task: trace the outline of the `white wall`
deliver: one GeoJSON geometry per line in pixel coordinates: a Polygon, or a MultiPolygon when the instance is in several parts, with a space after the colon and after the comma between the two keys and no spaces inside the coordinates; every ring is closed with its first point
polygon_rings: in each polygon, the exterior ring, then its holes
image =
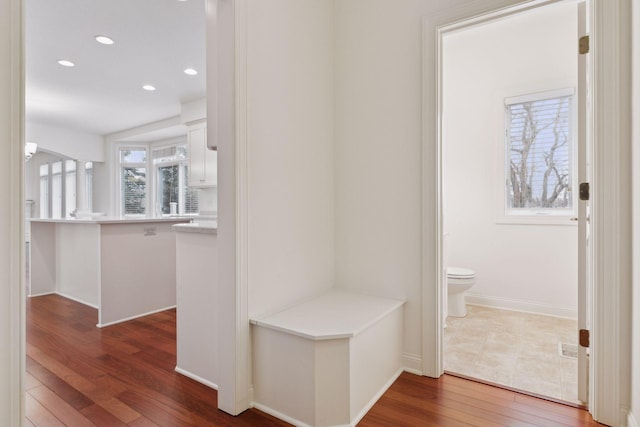
{"type": "Polygon", "coordinates": [[[253,317],[263,315],[321,292],[333,285],[333,235],[332,122],[333,82],[332,77],[333,53],[332,22],[333,4],[324,0],[250,0],[248,11],[247,68],[248,199],[249,314],[253,317]]]}
{"type": "Polygon", "coordinates": [[[421,107],[422,73],[421,58],[422,52],[421,29],[422,19],[445,7],[455,7],[464,1],[437,1],[407,0],[390,2],[386,0],[336,0],[335,5],[335,99],[334,106],[335,128],[334,152],[335,208],[335,244],[336,284],[373,295],[407,299],[405,312],[404,351],[408,355],[420,360],[422,340],[421,313],[422,280],[421,271],[422,189],[421,182],[422,122],[421,107]]]}
{"type": "Polygon", "coordinates": [[[640,5],[636,2],[632,2],[632,29],[633,33],[632,44],[632,79],[633,83],[632,102],[632,161],[633,213],[632,222],[633,226],[632,245],[633,258],[632,289],[631,362],[631,416],[629,422],[629,427],[640,427],[640,5]]]}
{"type": "Polygon", "coordinates": [[[26,125],[26,140],[38,143],[38,149],[44,149],[51,152],[57,153],[70,158],[88,161],[105,161],[104,140],[102,136],[57,127],[40,123],[28,122],[26,125]]]}
{"type": "Polygon", "coordinates": [[[444,68],[443,147],[444,229],[448,234],[448,265],[470,268],[477,272],[476,284],[468,293],[471,301],[496,306],[571,317],[577,317],[577,224],[565,218],[564,225],[529,225],[497,223],[504,187],[504,98],[557,89],[574,88],[577,92],[577,7],[574,3],[543,8],[444,36],[443,59],[444,68]]]}
{"type": "Polygon", "coordinates": [[[24,304],[21,298],[19,282],[22,256],[14,250],[23,239],[22,233],[21,204],[22,192],[17,178],[21,172],[22,154],[20,150],[22,137],[20,129],[15,126],[21,107],[19,103],[20,88],[18,84],[21,71],[19,49],[21,37],[19,7],[19,2],[10,0],[1,0],[0,5],[0,151],[0,201],[0,250],[0,426],[17,426],[20,422],[20,398],[19,387],[20,371],[24,368],[21,359],[22,342],[20,334],[22,330],[19,313],[24,304]]]}

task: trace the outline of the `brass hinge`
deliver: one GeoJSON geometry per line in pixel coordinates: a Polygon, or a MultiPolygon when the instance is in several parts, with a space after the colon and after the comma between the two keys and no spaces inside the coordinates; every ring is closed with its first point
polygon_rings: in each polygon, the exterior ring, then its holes
{"type": "Polygon", "coordinates": [[[580,329],[579,332],[579,343],[581,347],[588,348],[590,347],[590,331],[585,329],[580,329]]]}
{"type": "Polygon", "coordinates": [[[587,35],[579,38],[579,53],[581,54],[585,54],[589,53],[590,49],[589,36],[587,35]]]}
{"type": "Polygon", "coordinates": [[[584,182],[579,184],[579,199],[583,201],[587,201],[590,200],[590,186],[588,182],[584,182]]]}

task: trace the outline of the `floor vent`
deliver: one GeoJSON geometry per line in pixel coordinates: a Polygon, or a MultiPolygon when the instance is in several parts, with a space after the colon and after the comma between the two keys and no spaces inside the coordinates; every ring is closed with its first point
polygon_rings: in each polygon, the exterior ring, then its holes
{"type": "Polygon", "coordinates": [[[560,356],[570,358],[576,359],[578,355],[578,348],[576,344],[560,343],[559,344],[559,350],[560,356]]]}

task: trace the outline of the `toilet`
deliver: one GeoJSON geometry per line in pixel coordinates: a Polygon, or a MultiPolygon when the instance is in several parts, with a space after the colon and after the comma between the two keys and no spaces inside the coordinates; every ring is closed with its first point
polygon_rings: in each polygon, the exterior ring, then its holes
{"type": "Polygon", "coordinates": [[[465,317],[467,313],[465,301],[465,292],[472,287],[475,282],[475,271],[470,269],[457,267],[446,267],[447,277],[447,312],[448,316],[459,317],[465,317]]]}

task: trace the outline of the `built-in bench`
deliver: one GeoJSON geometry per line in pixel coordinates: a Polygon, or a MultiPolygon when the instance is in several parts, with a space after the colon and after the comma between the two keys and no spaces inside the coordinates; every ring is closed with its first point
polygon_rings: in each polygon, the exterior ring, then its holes
{"type": "Polygon", "coordinates": [[[355,425],[399,375],[402,370],[403,301],[364,295],[344,290],[334,289],[318,297],[267,317],[251,320],[252,332],[254,407],[297,425],[326,426],[355,425]]]}

